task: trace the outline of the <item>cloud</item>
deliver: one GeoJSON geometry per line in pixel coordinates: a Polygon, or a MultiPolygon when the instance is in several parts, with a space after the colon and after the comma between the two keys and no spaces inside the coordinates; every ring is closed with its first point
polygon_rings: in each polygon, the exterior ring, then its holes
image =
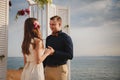
{"type": "Polygon", "coordinates": [[[119,13],[120,15],[120,5],[119,7],[120,3],[120,0],[109,0],[109,2],[106,8],[105,15],[106,16],[104,16],[106,20],[111,20],[112,21],[119,20],[120,18],[119,13]]]}
{"type": "MultiPolygon", "coordinates": [[[[100,14],[102,10],[103,11],[105,9],[107,1],[105,0],[98,0],[96,1],[94,0],[92,3],[91,0],[88,1],[86,0],[82,2],[84,2],[84,4],[71,7],[74,9],[72,9],[74,13],[72,14],[79,14],[77,13],[81,14],[85,13],[88,14],[86,13],[90,14],[89,13],[94,15],[95,14],[100,12],[100,14]],[[76,10],[75,8],[76,6],[76,10]],[[97,11],[98,11],[98,12],[97,13],[97,11]]],[[[80,3],[80,2],[79,1],[79,3],[80,3]]]]}
{"type": "Polygon", "coordinates": [[[76,10],[75,8],[74,10],[75,6],[72,7],[73,13],[72,12],[71,17],[72,19],[70,20],[73,20],[72,24],[80,25],[78,26],[80,27],[85,27],[89,26],[90,27],[91,26],[92,27],[101,25],[104,21],[104,16],[103,18],[104,14],[104,9],[105,11],[107,1],[103,0],[99,0],[95,1],[92,0],[92,3],[91,0],[90,1],[86,0],[84,2],[83,0],[81,4],[83,5],[78,5],[76,10]],[[77,23],[75,22],[80,21],[77,23]],[[77,18],[76,20],[74,19],[77,18]]]}
{"type": "MultiPolygon", "coordinates": [[[[73,25],[74,23],[73,27],[75,25],[79,25],[79,27],[96,27],[100,26],[109,21],[118,21],[120,18],[119,14],[120,12],[120,5],[119,7],[120,1],[118,0],[117,0],[113,2],[113,0],[95,0],[97,1],[91,0],[86,0],[84,1],[83,0],[79,1],[80,5],[75,6],[71,6],[71,13],[72,11],[71,16],[71,21],[73,25]]],[[[75,3],[78,4],[78,3],[79,2],[75,3]]]]}

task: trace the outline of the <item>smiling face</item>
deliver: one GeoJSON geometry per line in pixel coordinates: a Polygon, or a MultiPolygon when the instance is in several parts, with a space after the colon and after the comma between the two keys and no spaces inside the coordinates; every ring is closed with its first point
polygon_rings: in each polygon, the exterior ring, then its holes
{"type": "Polygon", "coordinates": [[[59,22],[55,20],[50,20],[50,27],[52,31],[52,32],[56,32],[61,30],[61,26],[59,22]]]}
{"type": "Polygon", "coordinates": [[[50,28],[52,31],[53,32],[57,32],[61,30],[61,18],[58,16],[53,16],[50,20],[50,28]]]}

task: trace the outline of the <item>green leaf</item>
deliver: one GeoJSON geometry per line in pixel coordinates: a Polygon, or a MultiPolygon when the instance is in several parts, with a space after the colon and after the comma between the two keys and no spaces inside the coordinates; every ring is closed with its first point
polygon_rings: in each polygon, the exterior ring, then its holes
{"type": "Polygon", "coordinates": [[[53,0],[35,0],[36,3],[42,8],[44,8],[44,4],[45,5],[48,3],[50,3],[51,5],[52,1],[53,0]]]}

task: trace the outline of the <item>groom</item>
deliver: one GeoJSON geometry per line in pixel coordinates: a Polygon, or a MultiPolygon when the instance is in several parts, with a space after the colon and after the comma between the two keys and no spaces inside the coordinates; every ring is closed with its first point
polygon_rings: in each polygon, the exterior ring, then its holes
{"type": "Polygon", "coordinates": [[[52,30],[52,34],[46,38],[46,47],[50,46],[54,49],[55,53],[54,51],[53,55],[48,56],[44,62],[45,68],[45,80],[68,80],[68,67],[66,63],[67,63],[68,59],[72,59],[73,57],[73,45],[70,35],[69,37],[66,33],[62,32],[62,26],[61,28],[62,21],[61,17],[57,16],[54,16],[50,18],[50,29],[52,30]]]}

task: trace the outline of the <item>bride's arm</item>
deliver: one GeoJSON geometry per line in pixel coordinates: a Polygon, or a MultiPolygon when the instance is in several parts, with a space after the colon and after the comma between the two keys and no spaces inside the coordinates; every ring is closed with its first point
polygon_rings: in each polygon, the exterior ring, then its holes
{"type": "Polygon", "coordinates": [[[40,54],[43,53],[44,48],[42,46],[42,41],[38,39],[37,38],[35,42],[36,44],[36,49],[35,47],[36,54],[36,58],[37,64],[38,64],[44,61],[46,57],[53,53],[54,52],[50,49],[45,49],[44,54],[40,54]]]}

